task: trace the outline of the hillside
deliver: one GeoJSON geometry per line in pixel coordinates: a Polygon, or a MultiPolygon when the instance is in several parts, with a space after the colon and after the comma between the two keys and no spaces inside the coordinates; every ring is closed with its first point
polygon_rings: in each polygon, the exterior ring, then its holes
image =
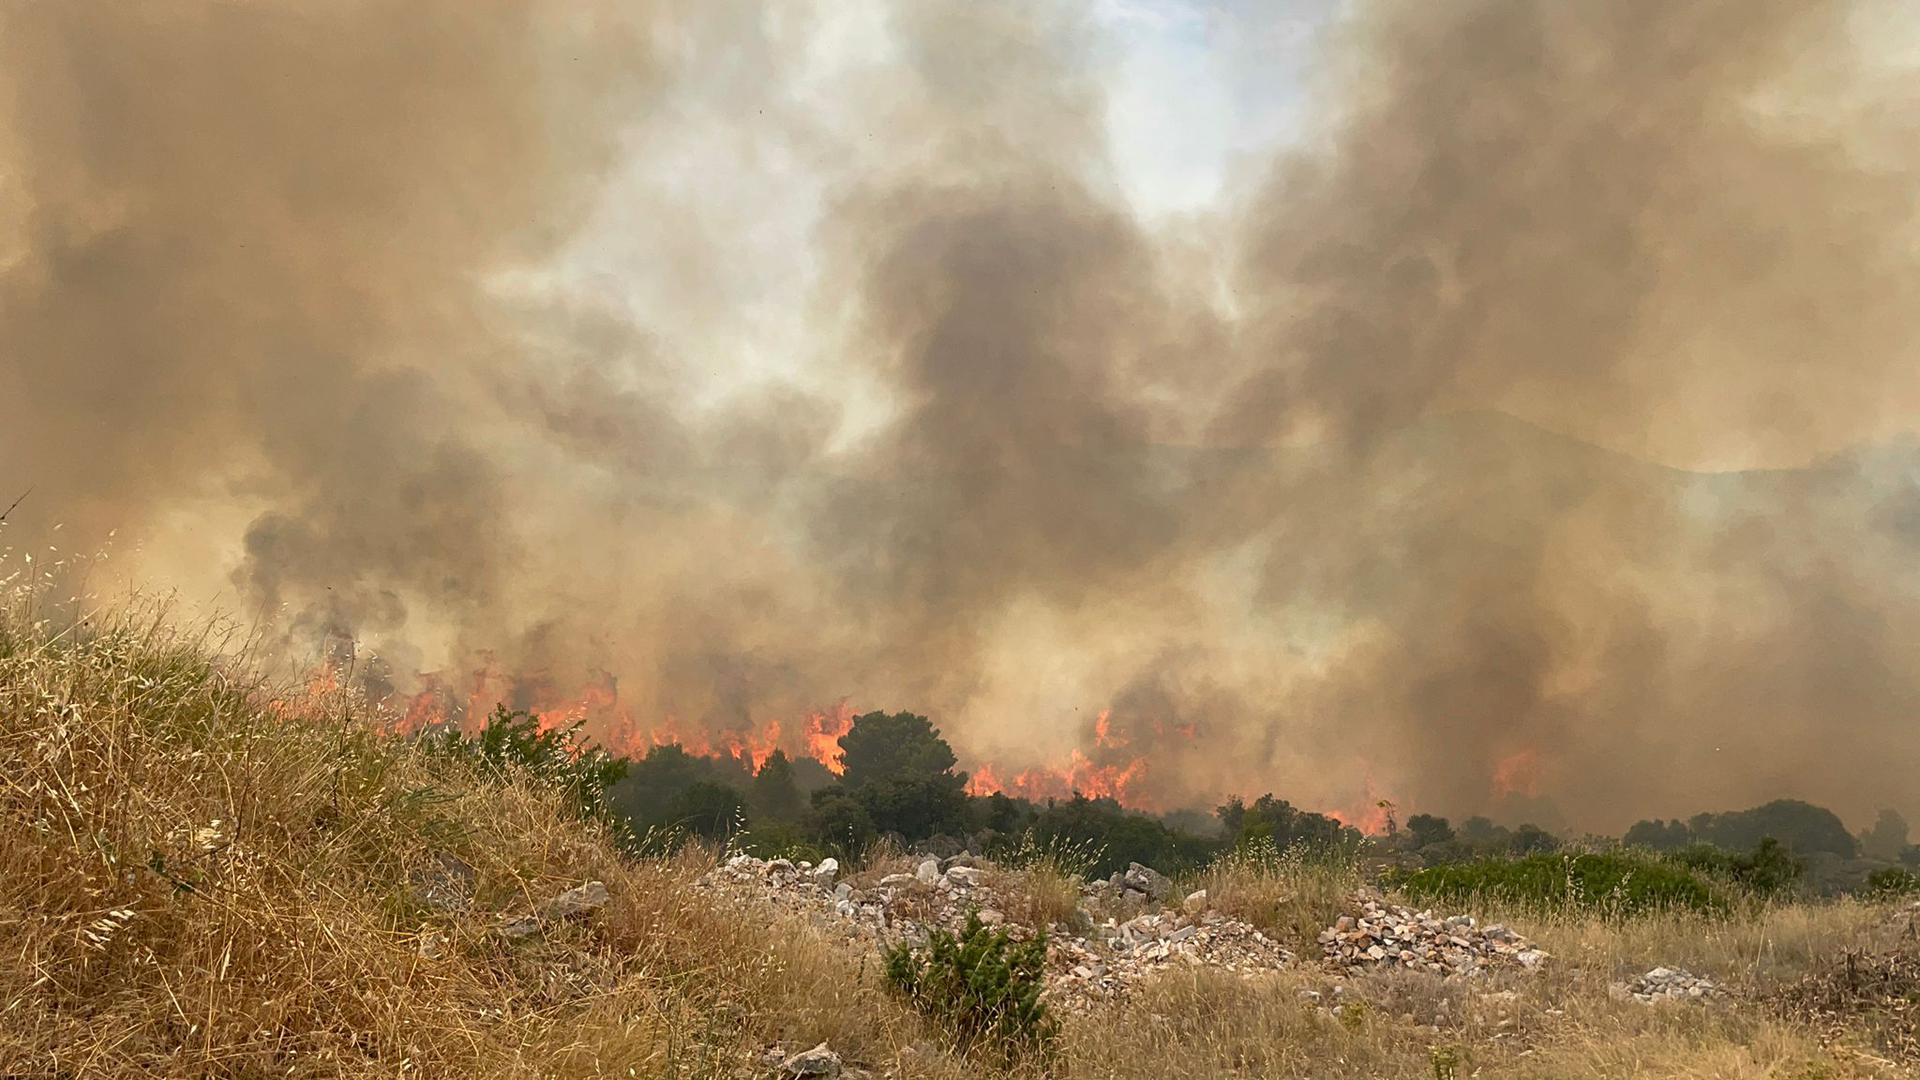
{"type": "MultiPolygon", "coordinates": [[[[703,851],[634,860],[532,775],[492,781],[459,759],[372,735],[364,707],[340,693],[276,687],[196,634],[133,611],[72,623],[20,592],[0,620],[0,1056],[2,1076],[769,1076],[783,1054],[826,1042],[853,1077],[1476,1076],[1862,1077],[1911,1075],[1912,1021],[1890,1007],[1867,1014],[1835,972],[1876,972],[1881,999],[1912,989],[1894,909],[1867,903],[1740,907],[1732,917],[1473,911],[1489,941],[1530,940],[1545,958],[1468,964],[1368,958],[1375,942],[1428,931],[1480,942],[1463,921],[1432,920],[1355,897],[1355,871],[1282,859],[1230,859],[1184,881],[1077,885],[1048,862],[942,870],[882,849],[868,863],[805,879],[703,851]],[[886,987],[872,934],[850,927],[899,925],[911,896],[952,897],[977,885],[1010,924],[1048,925],[1089,951],[1060,980],[1095,983],[1120,949],[1139,960],[1118,992],[1058,1003],[1059,1036],[1049,1060],[967,1057],[886,987]],[[1649,1005],[1635,996],[1655,968],[1684,969],[1714,985],[1697,999],[1649,1005]]],[[[1503,943],[1482,958],[1528,951],[1503,943]]]]}

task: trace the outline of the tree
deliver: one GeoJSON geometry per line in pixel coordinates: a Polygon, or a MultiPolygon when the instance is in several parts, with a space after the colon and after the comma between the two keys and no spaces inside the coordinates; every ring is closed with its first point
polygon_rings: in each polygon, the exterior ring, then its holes
{"type": "MultiPolygon", "coordinates": [[[[855,717],[848,731],[840,740],[843,766],[842,782],[850,789],[885,780],[903,780],[957,776],[952,771],[957,760],[951,749],[926,717],[904,712],[889,714],[875,711],[855,717]]],[[[958,786],[964,786],[965,776],[958,776],[958,786]]]]}
{"type": "Polygon", "coordinates": [[[1524,855],[1557,850],[1560,846],[1559,839],[1541,827],[1528,823],[1523,823],[1514,830],[1510,844],[1510,849],[1514,855],[1524,855]]]}
{"type": "Polygon", "coordinates": [[[826,844],[848,853],[858,853],[876,838],[878,831],[864,804],[838,785],[817,790],[812,796],[806,818],[808,833],[826,844]]]}
{"type": "Polygon", "coordinates": [[[1637,821],[1623,836],[1623,845],[1657,851],[1675,851],[1694,843],[1693,833],[1686,823],[1679,820],[1666,821],[1658,819],[1637,821]]]}
{"type": "Polygon", "coordinates": [[[1095,877],[1107,876],[1135,861],[1172,875],[1200,865],[1216,854],[1219,843],[1175,832],[1155,818],[1125,809],[1110,798],[1089,799],[1077,794],[1070,799],[1051,801],[1033,817],[1032,838],[1043,847],[1058,850],[1079,849],[1089,856],[1088,874],[1095,877]]]}
{"type": "Polygon", "coordinates": [[[1832,811],[1799,800],[1781,799],[1744,811],[1697,815],[1688,822],[1695,839],[1732,851],[1754,850],[1765,837],[1774,837],[1795,854],[1825,852],[1851,858],[1858,854],[1858,842],[1832,811]]]}
{"type": "Polygon", "coordinates": [[[1477,856],[1502,855],[1512,852],[1513,832],[1506,827],[1495,823],[1489,818],[1476,815],[1463,821],[1457,829],[1457,839],[1468,851],[1477,856]]]}
{"type": "Polygon", "coordinates": [[[1331,817],[1295,808],[1288,802],[1267,792],[1248,805],[1235,796],[1215,811],[1229,841],[1239,847],[1269,843],[1282,850],[1292,847],[1324,849],[1356,841],[1359,835],[1331,817]]]}
{"type": "Polygon", "coordinates": [[[645,757],[628,765],[626,773],[608,792],[608,799],[615,814],[626,821],[636,835],[651,827],[671,824],[678,819],[676,800],[691,786],[700,782],[722,783],[722,774],[714,760],[689,754],[677,743],[653,747],[645,757]]]}
{"type": "Polygon", "coordinates": [[[1427,814],[1415,814],[1406,821],[1406,828],[1414,848],[1418,849],[1454,840],[1455,832],[1446,818],[1427,814]]]}
{"type": "Polygon", "coordinates": [[[765,821],[793,821],[798,819],[803,809],[803,801],[797,786],[792,763],[782,751],[776,749],[763,763],[753,779],[749,791],[749,801],[757,819],[765,821]]]}
{"type": "Polygon", "coordinates": [[[967,797],[962,786],[952,776],[911,777],[877,780],[852,789],[850,793],[865,809],[877,829],[895,833],[909,841],[923,840],[936,835],[959,835],[967,832],[968,818],[967,797]]]}
{"type": "Polygon", "coordinates": [[[1873,827],[1860,836],[1860,845],[1863,853],[1873,858],[1888,861],[1898,861],[1908,845],[1909,827],[1903,816],[1893,809],[1882,809],[1873,827]]]}
{"type": "Polygon", "coordinates": [[[710,781],[698,781],[682,790],[672,801],[669,813],[673,823],[698,836],[709,839],[719,839],[731,834],[744,818],[744,804],[739,794],[727,786],[710,781]]]}

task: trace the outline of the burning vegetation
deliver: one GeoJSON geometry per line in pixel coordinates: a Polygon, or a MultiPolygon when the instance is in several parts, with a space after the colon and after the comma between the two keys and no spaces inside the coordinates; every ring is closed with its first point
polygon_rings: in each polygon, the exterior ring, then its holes
{"type": "Polygon", "coordinates": [[[16,4],[0,16],[0,354],[0,481],[35,492],[5,524],[12,548],[90,554],[93,586],[157,582],[261,627],[257,649],[301,670],[324,656],[413,728],[474,723],[502,702],[634,757],[665,744],[763,767],[775,752],[838,770],[837,742],[857,712],[905,708],[936,718],[978,793],[1061,799],[1077,792],[1161,812],[1274,789],[1375,832],[1392,803],[1617,834],[1635,815],[1804,797],[1856,818],[1913,804],[1920,472],[1912,343],[1920,300],[1909,24],[1884,0],[1501,1],[1196,6],[1195,27],[1232,62],[1232,85],[1301,104],[1297,130],[1221,172],[1216,197],[1171,214],[1132,197],[1108,124],[1112,5],[863,1],[782,10],[742,2],[231,4],[203,0],[153,15],[103,3],[16,4]]]}

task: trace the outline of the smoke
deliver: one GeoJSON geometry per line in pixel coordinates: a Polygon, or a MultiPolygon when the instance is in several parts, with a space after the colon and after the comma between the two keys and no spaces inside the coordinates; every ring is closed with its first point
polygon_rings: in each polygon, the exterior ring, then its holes
{"type": "MultiPolygon", "coordinates": [[[[1920,444],[1914,440],[1914,131],[1897,120],[1914,78],[1872,50],[1896,13],[1870,3],[1377,2],[1333,19],[1315,46],[1308,130],[1269,150],[1204,213],[1160,218],[1132,204],[1107,141],[1112,46],[1100,8],[990,3],[537,5],[533,2],[6,6],[0,223],[0,480],[37,490],[6,527],[9,544],[90,549],[119,528],[132,573],[262,620],[294,663],[352,641],[363,676],[400,693],[578,711],[623,745],[665,731],[719,745],[801,739],[807,714],[840,704],[931,711],[967,761],[1007,778],[1036,765],[1158,807],[1273,789],[1299,804],[1358,811],[1373,799],[1589,827],[1798,794],[1855,817],[1909,800],[1920,672],[1901,652],[1920,625],[1920,444]]],[[[1257,84],[1269,6],[1191,5],[1257,84]]]]}

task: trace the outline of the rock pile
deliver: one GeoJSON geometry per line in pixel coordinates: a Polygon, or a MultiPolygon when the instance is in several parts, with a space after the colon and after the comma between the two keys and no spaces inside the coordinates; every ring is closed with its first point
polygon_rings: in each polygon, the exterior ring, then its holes
{"type": "Polygon", "coordinates": [[[1326,961],[1354,974],[1369,967],[1392,965],[1450,975],[1471,975],[1493,965],[1509,964],[1531,969],[1543,964],[1549,955],[1504,925],[1492,924],[1481,928],[1471,916],[1436,917],[1431,911],[1415,911],[1362,897],[1356,914],[1344,915],[1318,936],[1326,961]]]}
{"type": "Polygon", "coordinates": [[[1166,901],[1172,893],[1172,881],[1152,868],[1131,861],[1126,870],[1114,873],[1109,879],[1090,882],[1085,888],[1090,897],[1108,900],[1131,901],[1157,904],[1166,901]]]}
{"type": "MultiPolygon", "coordinates": [[[[1123,921],[1111,917],[1097,926],[1082,910],[1079,931],[1064,923],[1032,928],[1010,920],[1006,912],[1018,909],[988,870],[964,854],[945,860],[923,859],[912,872],[889,874],[868,888],[857,888],[816,866],[737,855],[701,878],[698,889],[758,899],[806,916],[819,926],[848,940],[882,947],[924,943],[932,929],[960,930],[971,911],[989,925],[1002,925],[1018,940],[1044,929],[1048,934],[1048,999],[1069,1011],[1119,996],[1170,965],[1200,965],[1249,976],[1291,964],[1292,954],[1250,924],[1204,908],[1205,897],[1197,894],[1180,910],[1148,910],[1123,921]]],[[[1102,880],[1087,887],[1082,897],[1112,900],[1116,894],[1167,897],[1172,883],[1145,867],[1134,866],[1120,876],[1122,884],[1102,880]]]]}
{"type": "Polygon", "coordinates": [[[1147,912],[1121,923],[1111,918],[1086,938],[1067,936],[1056,939],[1054,953],[1060,956],[1066,969],[1057,980],[1081,996],[1098,999],[1115,997],[1163,968],[1177,964],[1206,966],[1248,976],[1288,966],[1295,959],[1289,951],[1249,924],[1208,910],[1194,915],[1183,912],[1147,912]]]}
{"type": "Polygon", "coordinates": [[[1723,995],[1723,990],[1710,980],[1681,969],[1661,966],[1653,969],[1613,988],[1616,997],[1624,998],[1629,997],[1648,1005],[1664,1001],[1694,1001],[1723,995]]]}

